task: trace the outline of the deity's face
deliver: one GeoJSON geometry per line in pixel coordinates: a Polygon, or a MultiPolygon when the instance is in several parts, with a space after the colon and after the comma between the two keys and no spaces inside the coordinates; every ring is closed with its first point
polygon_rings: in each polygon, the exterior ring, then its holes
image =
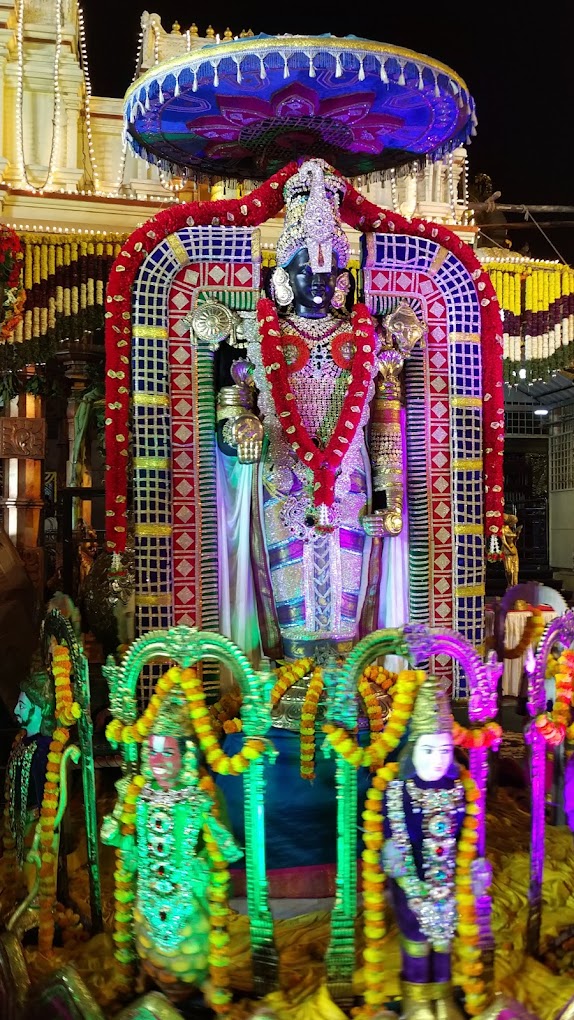
{"type": "Polygon", "coordinates": [[[323,317],[328,313],[335,290],[338,273],[336,257],[333,253],[330,271],[319,273],[314,273],[309,262],[309,254],[305,247],[297,253],[286,268],[294,295],[295,312],[310,317],[323,317]]]}
{"type": "Polygon", "coordinates": [[[14,715],[22,727],[28,735],[34,735],[40,732],[42,717],[41,709],[33,703],[25,693],[21,692],[17,703],[14,709],[14,715]]]}
{"type": "Polygon", "coordinates": [[[182,765],[181,754],[177,738],[172,736],[165,736],[151,735],[148,741],[148,761],[151,772],[160,787],[167,790],[173,787],[181,771],[182,765]]]}
{"type": "Polygon", "coordinates": [[[445,733],[424,735],[418,737],[414,745],[412,756],[413,765],[418,777],[425,782],[436,782],[442,779],[448,771],[453,761],[453,739],[451,734],[445,733]]]}

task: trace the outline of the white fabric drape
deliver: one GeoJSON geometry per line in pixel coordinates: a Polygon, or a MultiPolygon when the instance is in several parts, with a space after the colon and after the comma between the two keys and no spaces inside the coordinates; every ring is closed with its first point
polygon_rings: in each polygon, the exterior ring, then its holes
{"type": "MultiPolygon", "coordinates": [[[[406,470],[407,461],[406,438],[406,411],[403,407],[400,412],[401,416],[402,452],[404,477],[403,508],[403,527],[399,536],[387,537],[383,540],[381,592],[378,627],[394,628],[404,626],[409,620],[409,536],[406,470]]],[[[398,656],[387,656],[385,662],[387,668],[397,671],[406,667],[406,661],[398,656]]]]}
{"type": "Polygon", "coordinates": [[[227,456],[217,449],[216,457],[217,485],[219,606],[221,632],[235,642],[251,661],[258,662],[260,651],[260,636],[250,556],[251,494],[253,471],[258,469],[256,465],[240,464],[235,457],[227,456]]]}

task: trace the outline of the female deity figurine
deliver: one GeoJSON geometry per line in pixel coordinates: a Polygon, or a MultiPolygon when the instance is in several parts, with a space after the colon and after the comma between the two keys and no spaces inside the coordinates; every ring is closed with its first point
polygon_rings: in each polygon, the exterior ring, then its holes
{"type": "MultiPolygon", "coordinates": [[[[462,1020],[462,1015],[454,1001],[451,982],[451,949],[457,923],[457,908],[455,898],[455,869],[457,845],[465,814],[465,793],[453,755],[453,719],[447,697],[435,677],[427,677],[418,694],[411,719],[408,741],[401,756],[399,778],[390,782],[384,796],[384,836],[382,867],[389,879],[389,889],[400,936],[402,959],[402,1016],[407,1020],[462,1020]]],[[[486,861],[476,860],[472,872],[477,893],[483,893],[486,861]]]]}
{"type": "MultiPolygon", "coordinates": [[[[220,553],[220,609],[222,630],[255,660],[261,651],[273,660],[313,657],[320,651],[347,652],[361,635],[390,622],[380,614],[381,536],[396,536],[402,528],[402,444],[399,400],[388,401],[388,378],[381,378],[380,367],[392,350],[392,373],[396,377],[409,350],[383,344],[366,306],[356,305],[350,317],[345,306],[350,287],[348,241],[340,223],[339,206],[346,184],[320,160],[307,160],[285,186],[285,226],[277,244],[277,264],[269,286],[273,299],[259,301],[257,330],[244,319],[243,330],[246,358],[225,343],[218,353],[218,490],[220,553]]],[[[424,332],[410,307],[406,312],[414,319],[410,347],[424,332]]]]}
{"type": "Polygon", "coordinates": [[[502,548],[507,585],[510,589],[518,584],[519,572],[519,557],[517,545],[518,540],[522,531],[522,526],[518,525],[518,517],[514,514],[510,514],[504,513],[504,523],[502,531],[502,548]]]}
{"type": "Polygon", "coordinates": [[[205,988],[209,973],[209,944],[210,922],[208,895],[210,864],[206,851],[198,846],[206,824],[224,860],[230,862],[243,856],[229,832],[215,817],[213,798],[199,786],[198,746],[193,738],[188,704],[181,691],[175,690],[166,698],[142,753],[141,775],[146,780],[137,799],[135,835],[121,834],[120,825],[127,789],[126,778],[118,783],[119,798],[113,813],[104,820],[101,834],[103,842],[123,849],[123,866],[135,878],[136,894],[133,914],[136,949],[144,970],[170,999],[175,1001],[189,996],[192,987],[205,988]]]}

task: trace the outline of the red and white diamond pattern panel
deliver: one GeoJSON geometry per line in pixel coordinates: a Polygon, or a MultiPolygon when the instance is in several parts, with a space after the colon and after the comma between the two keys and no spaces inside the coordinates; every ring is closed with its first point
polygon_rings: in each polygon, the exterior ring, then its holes
{"type": "Polygon", "coordinates": [[[191,343],[189,325],[186,318],[195,305],[200,291],[232,289],[251,290],[253,283],[253,265],[238,263],[196,263],[182,268],[174,278],[169,295],[169,362],[170,384],[172,462],[172,499],[173,619],[175,625],[201,626],[201,524],[197,512],[200,505],[196,431],[197,389],[195,353],[191,343]]]}

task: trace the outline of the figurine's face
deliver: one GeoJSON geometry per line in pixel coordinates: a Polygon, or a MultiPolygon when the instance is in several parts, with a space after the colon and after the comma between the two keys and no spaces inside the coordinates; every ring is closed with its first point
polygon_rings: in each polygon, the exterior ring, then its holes
{"type": "Polygon", "coordinates": [[[330,308],[336,285],[338,273],[336,256],[333,254],[331,267],[329,271],[320,273],[314,273],[309,262],[309,254],[305,247],[297,253],[286,268],[289,275],[291,286],[293,290],[295,309],[313,310],[319,316],[327,313],[330,308]]]}
{"type": "Polygon", "coordinates": [[[28,735],[32,735],[40,733],[42,717],[41,710],[38,706],[34,705],[25,693],[21,692],[17,703],[14,710],[14,715],[24,730],[25,729],[28,735]]]}
{"type": "Polygon", "coordinates": [[[150,769],[159,786],[165,789],[171,789],[180,773],[182,765],[182,760],[177,738],[172,736],[165,737],[153,735],[148,740],[148,761],[150,769]]]}
{"type": "Polygon", "coordinates": [[[443,778],[448,771],[453,761],[453,737],[447,733],[423,735],[415,741],[412,755],[413,765],[419,778],[426,782],[436,782],[443,778]]]}

